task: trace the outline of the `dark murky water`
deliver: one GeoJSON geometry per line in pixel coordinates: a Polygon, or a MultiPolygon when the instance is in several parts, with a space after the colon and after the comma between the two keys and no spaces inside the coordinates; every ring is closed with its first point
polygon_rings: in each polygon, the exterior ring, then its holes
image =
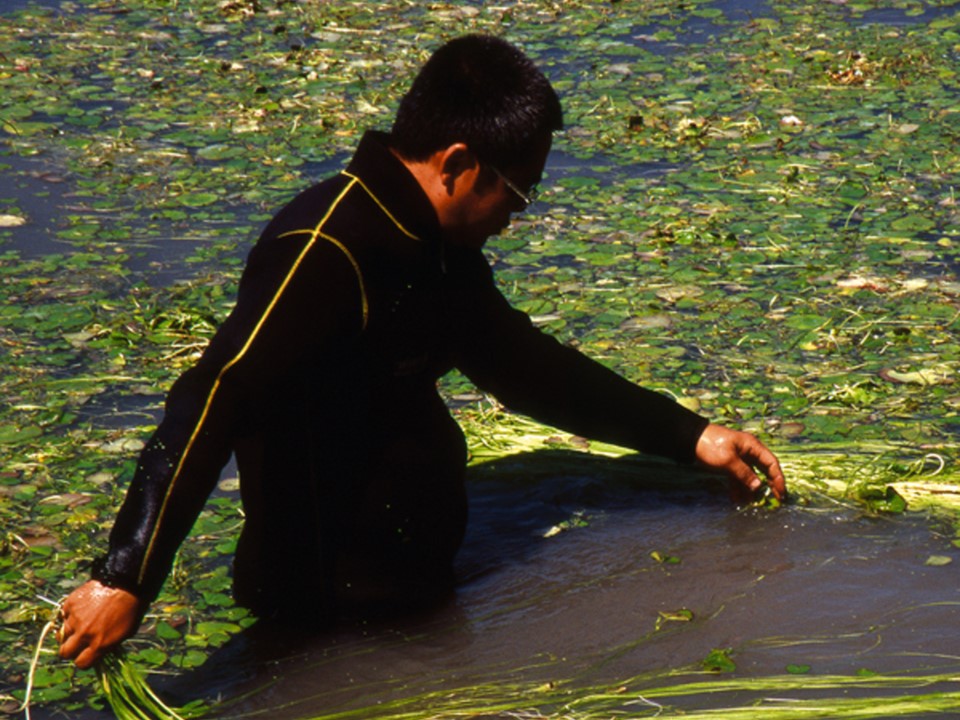
{"type": "MultiPolygon", "coordinates": [[[[350,623],[317,637],[273,638],[273,648],[246,638],[233,644],[199,671],[164,688],[185,700],[217,688],[232,698],[259,689],[251,698],[228,706],[226,716],[269,711],[273,717],[311,717],[341,709],[363,707],[442,688],[455,688],[497,681],[547,682],[573,679],[588,686],[602,686],[671,667],[696,666],[714,648],[732,648],[738,677],[782,675],[790,664],[809,664],[812,673],[851,675],[864,668],[877,672],[954,671],[960,662],[953,631],[960,619],[960,595],[954,566],[926,566],[931,555],[956,555],[956,551],[920,518],[868,518],[842,508],[738,512],[720,491],[686,478],[674,489],[643,489],[643,478],[651,474],[667,481],[672,470],[631,461],[623,469],[587,463],[572,472],[541,471],[546,455],[508,464],[501,472],[478,471],[471,480],[473,520],[459,566],[464,581],[449,605],[420,617],[350,623]],[[545,539],[543,533],[575,512],[584,513],[589,525],[545,539]],[[658,613],[691,609],[694,621],[665,623],[656,631],[658,613]],[[654,551],[680,558],[680,564],[660,565],[650,557],[654,551]]],[[[708,703],[691,697],[684,709],[708,703]]]]}
{"type": "Polygon", "coordinates": [[[0,4],[0,14],[8,12],[12,13],[16,11],[32,7],[58,8],[62,5],[60,0],[3,0],[0,4]]]}

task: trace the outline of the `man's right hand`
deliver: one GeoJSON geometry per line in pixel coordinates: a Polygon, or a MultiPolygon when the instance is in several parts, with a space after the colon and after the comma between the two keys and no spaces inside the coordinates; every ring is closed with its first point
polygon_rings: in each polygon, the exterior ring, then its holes
{"type": "Polygon", "coordinates": [[[136,596],[125,590],[108,587],[95,580],[90,580],[71,593],[61,605],[62,617],[60,656],[65,659],[73,659],[78,668],[84,669],[92,666],[109,651],[136,632],[140,624],[143,610],[142,603],[136,596]]]}

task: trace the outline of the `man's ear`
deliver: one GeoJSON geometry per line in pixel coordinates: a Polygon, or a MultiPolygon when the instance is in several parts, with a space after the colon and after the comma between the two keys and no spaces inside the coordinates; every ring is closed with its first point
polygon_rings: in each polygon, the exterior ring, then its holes
{"type": "Polygon", "coordinates": [[[465,143],[459,142],[451,145],[437,154],[437,160],[441,183],[449,196],[454,195],[457,183],[465,181],[472,185],[476,175],[479,171],[479,162],[474,154],[465,143]]]}

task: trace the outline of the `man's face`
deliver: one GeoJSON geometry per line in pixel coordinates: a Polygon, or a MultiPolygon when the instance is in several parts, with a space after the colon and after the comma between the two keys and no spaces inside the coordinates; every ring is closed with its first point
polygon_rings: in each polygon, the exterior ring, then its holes
{"type": "Polygon", "coordinates": [[[552,140],[548,136],[536,147],[529,160],[515,165],[496,167],[481,163],[472,184],[461,199],[456,222],[447,228],[447,237],[450,242],[468,247],[481,248],[489,238],[502,232],[509,224],[512,214],[523,211],[528,205],[524,196],[529,197],[531,191],[540,181],[552,140]]]}

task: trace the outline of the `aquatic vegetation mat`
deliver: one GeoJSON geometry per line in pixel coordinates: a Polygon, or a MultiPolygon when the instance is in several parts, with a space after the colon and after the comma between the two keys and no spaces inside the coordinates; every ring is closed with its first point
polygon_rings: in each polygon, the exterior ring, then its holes
{"type": "Polygon", "coordinates": [[[881,676],[842,676],[802,677],[788,674],[760,679],[737,679],[733,680],[697,679],[664,686],[650,685],[651,678],[633,679],[618,687],[602,688],[579,688],[558,684],[531,685],[493,684],[481,687],[468,687],[456,692],[442,691],[379,706],[374,713],[369,710],[349,711],[318,716],[311,720],[326,720],[375,717],[387,720],[425,720],[429,718],[523,718],[529,720],[590,720],[615,717],[645,718],[649,717],[726,718],[749,720],[758,717],[791,720],[806,718],[881,718],[951,712],[960,709],[959,679],[955,674],[920,678],[881,676]],[[689,697],[709,697],[712,705],[726,693],[757,698],[737,705],[707,709],[678,709],[673,704],[689,697]],[[806,700],[806,694],[821,696],[806,700]]]}
{"type": "MultiPolygon", "coordinates": [[[[76,585],[100,549],[141,445],[157,421],[165,389],[196,357],[231,306],[243,257],[269,213],[298,190],[341,165],[367,126],[385,127],[411,74],[442,39],[470,30],[496,32],[522,45],[545,69],[562,95],[568,119],[547,169],[544,200],[487,248],[506,294],[548,331],[645,385],[664,391],[713,419],[759,432],[783,459],[798,507],[836,503],[885,516],[924,513],[946,538],[938,560],[949,570],[957,534],[960,335],[958,152],[960,13],[955,2],[849,0],[829,3],[759,2],[749,13],[728,2],[688,2],[353,3],[196,0],[81,0],[0,15],[0,175],[0,275],[0,694],[4,710],[19,707],[37,635],[56,601],[76,585]]],[[[253,621],[232,602],[227,568],[241,516],[235,478],[225,476],[127,657],[144,671],[190,672],[253,621]]],[[[455,374],[441,386],[468,432],[474,463],[528,449],[624,454],[505,414],[455,374]]],[[[823,717],[879,716],[880,695],[903,715],[955,710],[948,677],[917,674],[915,687],[897,676],[834,679],[859,689],[855,698],[802,676],[822,697],[802,700],[823,717]]],[[[670,706],[672,696],[627,689],[623,708],[586,694],[522,704],[523,683],[466,692],[443,713],[531,713],[552,717],[659,711],[640,702],[640,696],[670,706]]],[[[45,655],[34,682],[34,703],[69,713],[106,705],[93,677],[45,655]]],[[[747,715],[741,701],[718,686],[702,717],[747,715]]],[[[769,688],[755,688],[765,716],[801,712],[769,688]]],[[[579,528],[573,516],[557,532],[579,528]]]]}

